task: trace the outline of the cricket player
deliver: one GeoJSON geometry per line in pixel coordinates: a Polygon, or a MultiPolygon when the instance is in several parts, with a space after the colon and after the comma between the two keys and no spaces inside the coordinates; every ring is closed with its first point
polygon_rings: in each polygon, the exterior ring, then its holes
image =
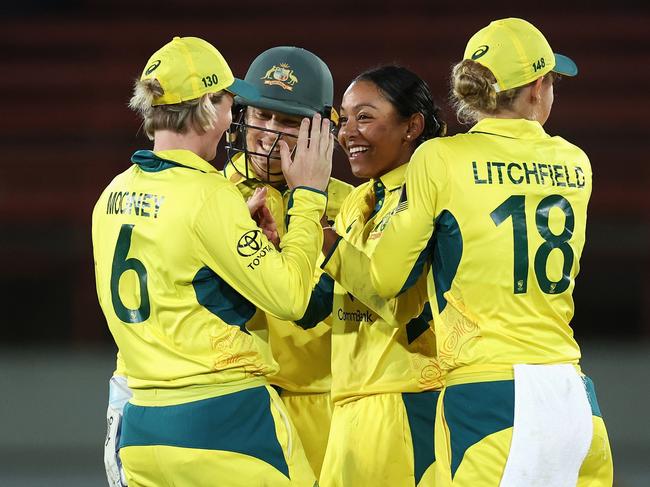
{"type": "MultiPolygon", "coordinates": [[[[362,73],[350,84],[343,97],[338,140],[348,156],[353,174],[369,181],[355,189],[344,202],[333,229],[326,229],[324,251],[328,254],[323,269],[335,282],[328,297],[332,307],[332,397],[335,404],[329,441],[320,479],[322,487],[369,486],[377,487],[408,486],[434,486],[434,436],[435,407],[444,380],[436,359],[436,339],[430,326],[431,314],[427,305],[426,280],[423,275],[418,284],[397,298],[386,300],[379,297],[369,281],[369,261],[366,255],[371,255],[387,221],[398,208],[400,192],[408,162],[414,150],[424,141],[445,134],[445,125],[440,121],[427,84],[412,72],[399,66],[385,66],[362,73]]],[[[313,295],[310,305],[328,300],[322,294],[317,300],[313,295]]]]}
{"type": "Polygon", "coordinates": [[[584,242],[588,203],[592,187],[592,169],[584,151],[560,137],[548,135],[543,128],[553,106],[553,83],[558,75],[576,76],[577,65],[565,56],[554,53],[541,31],[522,19],[510,18],[492,22],[469,39],[463,58],[453,69],[452,86],[459,118],[475,123],[467,134],[427,141],[415,153],[407,171],[400,210],[392,216],[372,257],[372,281],[382,296],[393,297],[413,285],[429,263],[428,283],[440,364],[446,372],[446,384],[437,408],[436,453],[441,485],[510,487],[528,485],[599,487],[612,486],[612,459],[607,434],[591,380],[579,368],[580,351],[569,325],[574,312],[572,296],[584,242]]]}
{"type": "MultiPolygon", "coordinates": [[[[266,206],[276,221],[279,241],[286,235],[286,219],[291,203],[291,193],[280,167],[279,139],[285,140],[291,149],[295,148],[301,118],[319,113],[325,118],[338,119],[333,108],[333,80],[327,65],[313,53],[298,47],[280,46],[266,50],[253,61],[245,77],[245,81],[257,88],[261,96],[255,101],[236,96],[235,122],[229,135],[229,160],[224,169],[224,175],[235,184],[245,198],[250,198],[256,190],[263,189],[266,194],[266,206]]],[[[279,371],[268,378],[279,389],[280,395],[301,438],[308,459],[317,477],[320,471],[329,433],[332,409],[330,393],[331,381],[331,324],[323,322],[315,323],[308,329],[268,314],[269,341],[274,359],[279,363],[279,371]]],[[[333,222],[345,197],[351,192],[353,186],[330,177],[326,213],[327,220],[333,222]]],[[[319,281],[322,273],[319,269],[314,278],[315,283],[319,281]]]]}
{"type": "Polygon", "coordinates": [[[119,410],[109,417],[107,444],[115,444],[124,468],[124,479],[108,472],[111,485],[148,486],[297,486],[313,487],[316,480],[283,404],[266,378],[279,370],[268,345],[267,312],[289,321],[305,314],[322,238],[320,221],[324,213],[333,145],[329,121],[317,114],[301,121],[294,157],[285,141],[279,141],[283,174],[292,193],[286,233],[278,251],[266,235],[272,233],[259,191],[249,208],[238,189],[208,162],[215,157],[218,142],[230,125],[233,94],[255,100],[259,95],[253,86],[234,78],[226,61],[210,43],[194,37],[175,38],[152,55],[135,86],[130,106],[142,116],[144,132],[154,141],[153,150],[139,150],[131,157],[132,166],[114,178],[101,195],[94,209],[92,230],[98,298],[120,353],[120,368],[133,395],[124,406],[121,424],[119,410]],[[255,213],[262,228],[250,216],[255,213]]]}

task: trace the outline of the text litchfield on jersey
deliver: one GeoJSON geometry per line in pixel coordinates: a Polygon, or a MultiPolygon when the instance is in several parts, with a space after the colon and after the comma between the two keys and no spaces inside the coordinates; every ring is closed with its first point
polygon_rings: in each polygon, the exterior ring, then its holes
{"type": "Polygon", "coordinates": [[[516,185],[523,184],[551,185],[551,186],[575,188],[581,189],[585,187],[585,177],[583,169],[577,166],[571,167],[564,164],[553,164],[529,162],[506,162],[490,161],[480,162],[472,161],[474,184],[501,184],[511,183],[516,185]]]}

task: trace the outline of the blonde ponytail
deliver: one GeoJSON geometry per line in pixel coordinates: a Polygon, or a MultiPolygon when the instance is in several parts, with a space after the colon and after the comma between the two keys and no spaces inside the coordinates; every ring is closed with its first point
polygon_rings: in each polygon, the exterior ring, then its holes
{"type": "Polygon", "coordinates": [[[465,59],[453,67],[451,79],[452,91],[452,103],[456,111],[458,120],[462,123],[473,123],[477,121],[480,115],[493,115],[503,109],[510,109],[523,87],[519,87],[497,93],[494,86],[497,80],[488,68],[473,60],[465,59]]]}

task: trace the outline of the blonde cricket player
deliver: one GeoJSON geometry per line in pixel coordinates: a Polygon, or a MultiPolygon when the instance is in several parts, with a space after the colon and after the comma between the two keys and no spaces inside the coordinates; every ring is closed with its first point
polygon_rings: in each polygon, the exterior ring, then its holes
{"type": "Polygon", "coordinates": [[[468,133],[429,141],[418,148],[407,170],[400,211],[391,218],[372,257],[372,281],[381,295],[389,298],[409,288],[430,264],[428,283],[441,367],[446,370],[446,384],[438,404],[436,427],[436,455],[439,466],[439,485],[513,487],[532,485],[608,487],[612,485],[612,460],[607,434],[591,380],[579,371],[580,350],[570,325],[574,310],[572,295],[585,239],[587,207],[592,187],[592,169],[584,151],[559,136],[549,136],[543,129],[554,100],[554,81],[558,75],[574,76],[578,70],[573,60],[553,52],[540,30],[522,19],[510,18],[492,22],[469,39],[463,60],[453,68],[452,83],[459,118],[475,123],[468,133]]]}
{"type": "Polygon", "coordinates": [[[289,321],[301,317],[307,305],[322,237],[320,221],[325,210],[333,144],[329,121],[318,115],[302,119],[293,160],[287,142],[279,141],[285,179],[292,192],[286,233],[278,250],[269,239],[276,232],[260,192],[247,205],[239,190],[208,162],[215,157],[218,143],[230,125],[233,94],[253,100],[260,94],[248,83],[235,79],[224,58],[209,42],[193,37],[175,38],[152,55],[136,84],[130,106],[142,116],[144,132],[153,140],[153,150],[139,150],[131,157],[132,166],[112,179],[94,208],[92,230],[98,298],[120,353],[119,371],[124,373],[133,396],[125,402],[128,393],[112,381],[108,420],[107,448],[113,446],[113,461],[106,462],[110,485],[211,486],[216,482],[234,486],[313,486],[316,480],[286,409],[266,378],[279,371],[268,344],[267,313],[289,321]]]}

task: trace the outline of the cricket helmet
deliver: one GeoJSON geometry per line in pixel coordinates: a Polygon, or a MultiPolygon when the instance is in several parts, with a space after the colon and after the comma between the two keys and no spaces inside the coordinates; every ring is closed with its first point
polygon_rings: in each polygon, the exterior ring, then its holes
{"type": "MultiPolygon", "coordinates": [[[[226,146],[229,163],[237,153],[244,153],[247,160],[246,173],[248,173],[248,160],[251,155],[265,157],[269,159],[278,159],[277,155],[271,155],[279,140],[284,137],[296,139],[294,135],[249,125],[246,120],[246,107],[254,107],[294,116],[311,117],[317,113],[332,120],[334,126],[338,121],[338,116],[333,108],[333,80],[330,70],[320,58],[308,50],[297,47],[280,46],[268,49],[259,55],[251,64],[244,79],[259,91],[259,98],[253,100],[240,96],[235,96],[233,112],[233,122],[228,133],[226,146]],[[265,154],[247,149],[246,136],[249,129],[261,130],[274,133],[276,138],[271,150],[265,154]]],[[[258,178],[264,180],[263,175],[257,174],[258,178]]]]}

